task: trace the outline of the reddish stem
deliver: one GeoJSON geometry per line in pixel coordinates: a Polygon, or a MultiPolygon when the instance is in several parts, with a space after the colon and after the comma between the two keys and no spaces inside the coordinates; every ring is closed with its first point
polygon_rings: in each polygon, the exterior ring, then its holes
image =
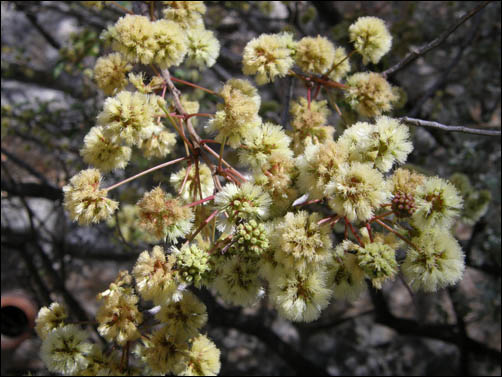
{"type": "Polygon", "coordinates": [[[316,90],[314,94],[314,99],[318,99],[317,98],[320,92],[321,86],[319,83],[316,88],[316,90]]]}
{"type": "Polygon", "coordinates": [[[220,95],[216,92],[198,85],[181,79],[176,78],[173,76],[171,76],[171,80],[175,82],[176,82],[202,90],[207,92],[211,94],[219,96],[220,95]]]}
{"type": "Polygon", "coordinates": [[[370,222],[366,223],[366,228],[368,231],[370,241],[372,244],[374,240],[373,239],[371,227],[370,223],[368,223],[370,222]]]}
{"type": "Polygon", "coordinates": [[[190,171],[192,164],[192,162],[190,161],[187,167],[185,176],[180,189],[178,195],[181,195],[185,187],[186,183],[187,182],[190,171]]]}
{"type": "Polygon", "coordinates": [[[418,250],[417,246],[415,245],[409,240],[405,237],[403,236],[395,230],[393,229],[382,221],[378,219],[375,219],[375,221],[385,228],[393,233],[408,244],[417,250],[418,250]]]}
{"type": "Polygon", "coordinates": [[[376,221],[376,219],[383,219],[381,220],[386,219],[384,218],[390,215],[395,213],[393,212],[395,211],[391,211],[387,212],[383,214],[378,216],[374,216],[373,218],[369,220],[369,224],[370,223],[374,221],[376,221]]]}
{"type": "Polygon", "coordinates": [[[187,244],[194,239],[201,230],[218,214],[219,210],[214,210],[209,217],[204,220],[204,221],[194,233],[189,237],[185,243],[186,244],[187,244]]]}
{"type": "Polygon", "coordinates": [[[212,139],[201,139],[200,142],[201,145],[205,143],[220,144],[222,143],[216,141],[212,139]]]}
{"type": "Polygon", "coordinates": [[[345,221],[348,225],[352,233],[362,248],[363,246],[364,248],[364,244],[359,237],[353,227],[350,221],[345,217],[345,221]]]}
{"type": "Polygon", "coordinates": [[[311,108],[311,87],[308,87],[307,90],[307,96],[308,106],[308,110],[312,109],[311,108]]]}
{"type": "Polygon", "coordinates": [[[215,195],[210,195],[212,196],[207,197],[191,203],[184,206],[188,207],[192,207],[203,203],[214,199],[215,195]]]}
{"type": "Polygon", "coordinates": [[[214,117],[214,114],[208,113],[193,113],[191,114],[187,114],[184,116],[185,120],[195,116],[208,117],[214,117]]]}

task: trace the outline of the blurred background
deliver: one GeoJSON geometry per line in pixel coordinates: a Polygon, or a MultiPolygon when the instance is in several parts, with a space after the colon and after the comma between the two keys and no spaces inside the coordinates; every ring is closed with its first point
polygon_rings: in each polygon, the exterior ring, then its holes
{"type": "MultiPolygon", "coordinates": [[[[39,357],[40,340],[30,331],[29,338],[15,348],[3,349],[4,338],[26,328],[28,321],[4,310],[3,297],[20,293],[37,308],[56,300],[65,302],[74,320],[92,319],[97,308],[96,295],[107,287],[120,269],[131,269],[139,253],[152,245],[135,226],[125,204],[134,204],[144,191],[169,179],[169,168],[142,178],[118,191],[122,209],[113,222],[80,228],[67,217],[62,207],[62,187],[75,174],[86,167],[79,153],[85,135],[94,124],[105,97],[91,79],[95,60],[106,51],[99,38],[101,31],[124,14],[110,1],[102,10],[72,1],[1,1],[2,74],[1,87],[2,128],[1,157],[1,211],[2,375],[47,374],[39,357]]],[[[320,319],[307,325],[283,321],[264,299],[257,307],[242,309],[226,306],[207,291],[197,292],[208,307],[209,319],[206,331],[222,351],[222,375],[342,375],[427,375],[500,374],[501,256],[501,137],[472,135],[411,127],[415,148],[408,160],[412,167],[446,178],[460,172],[469,178],[474,200],[490,192],[492,199],[485,215],[474,220],[466,213],[454,228],[466,254],[467,267],[463,280],[456,286],[431,295],[410,294],[399,278],[379,292],[370,291],[355,302],[334,301],[323,313],[320,319]]],[[[223,47],[215,67],[201,72],[181,66],[172,71],[175,76],[216,90],[230,77],[242,77],[241,54],[247,42],[261,33],[294,32],[296,37],[323,35],[349,49],[348,26],[360,16],[374,15],[386,21],[394,38],[391,52],[377,65],[368,68],[379,73],[400,61],[408,52],[430,42],[481,2],[419,2],[213,1],[207,3],[206,28],[214,31],[223,47]]],[[[407,92],[407,102],[392,116],[409,116],[442,123],[488,129],[500,129],[501,101],[500,2],[491,2],[452,33],[443,43],[387,79],[407,92]]],[[[288,80],[282,80],[258,88],[262,98],[261,116],[279,124],[289,88],[288,80]]],[[[156,164],[137,154],[126,169],[106,175],[107,182],[116,182],[156,164]]],[[[181,85],[182,92],[201,103],[201,112],[215,112],[214,97],[181,85]]],[[[293,97],[305,94],[305,88],[299,83],[293,84],[293,97]]],[[[142,2],[117,2],[130,9],[141,9],[142,2]]],[[[338,127],[339,119],[334,110],[329,123],[338,127]]],[[[363,68],[355,58],[353,71],[363,68]]]]}

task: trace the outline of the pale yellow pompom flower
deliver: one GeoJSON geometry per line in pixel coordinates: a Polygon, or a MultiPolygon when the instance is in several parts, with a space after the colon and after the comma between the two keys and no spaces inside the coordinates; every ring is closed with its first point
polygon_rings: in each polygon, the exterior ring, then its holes
{"type": "Polygon", "coordinates": [[[417,206],[417,211],[412,215],[413,224],[420,228],[429,228],[438,227],[447,228],[451,226],[455,218],[459,216],[463,205],[463,200],[454,185],[447,181],[438,177],[427,177],[422,185],[417,188],[415,198],[417,206]]]}
{"type": "Polygon", "coordinates": [[[372,167],[372,164],[366,163],[355,162],[350,164],[345,164],[341,166],[334,178],[326,187],[326,193],[329,199],[329,205],[337,214],[347,217],[349,221],[364,221],[368,220],[373,216],[375,211],[390,198],[391,194],[388,186],[382,174],[377,170],[372,167]]]}
{"type": "Polygon", "coordinates": [[[85,341],[87,338],[87,333],[79,328],[75,325],[66,325],[66,326],[55,329],[47,335],[42,344],[40,354],[42,360],[49,371],[63,374],[64,375],[78,375],[80,371],[86,368],[88,364],[86,355],[92,351],[92,344],[85,341]]]}
{"type": "Polygon", "coordinates": [[[256,75],[256,81],[259,86],[274,81],[276,77],[283,77],[288,74],[289,69],[293,66],[294,62],[293,56],[296,44],[293,40],[293,36],[288,33],[283,33],[279,34],[263,34],[249,42],[244,49],[243,54],[243,73],[246,75],[256,75]]]}
{"type": "Polygon", "coordinates": [[[246,182],[240,186],[233,183],[226,184],[220,192],[216,196],[214,202],[216,208],[226,214],[221,230],[230,231],[233,226],[240,220],[245,219],[265,219],[268,215],[268,209],[271,203],[270,197],[268,193],[264,192],[262,188],[249,182],[246,182]]]}
{"type": "Polygon", "coordinates": [[[245,260],[237,255],[234,255],[224,263],[216,278],[212,284],[212,286],[225,301],[232,304],[246,307],[252,305],[264,296],[264,290],[258,277],[258,267],[256,263],[245,260]]]}
{"type": "Polygon", "coordinates": [[[173,133],[164,128],[159,128],[158,131],[154,131],[151,136],[142,140],[140,147],[143,152],[144,157],[148,159],[154,158],[163,158],[167,156],[173,149],[176,144],[176,134],[173,133]]]}
{"type": "Polygon", "coordinates": [[[465,267],[464,261],[465,257],[458,243],[449,232],[439,228],[440,229],[428,229],[424,231],[417,237],[412,238],[411,242],[419,248],[417,249],[409,247],[407,255],[405,260],[401,267],[403,274],[413,290],[423,290],[427,292],[434,292],[440,289],[457,283],[462,277],[465,267]]]}
{"type": "Polygon", "coordinates": [[[178,374],[182,376],[216,376],[220,371],[221,366],[220,357],[220,351],[213,342],[204,335],[199,335],[191,341],[191,348],[187,355],[188,361],[187,359],[186,368],[178,374]]]}
{"type": "Polygon", "coordinates": [[[64,207],[69,213],[71,218],[76,221],[81,225],[88,225],[92,223],[96,223],[109,218],[115,211],[118,207],[118,202],[107,198],[107,190],[100,189],[101,177],[99,170],[95,169],[88,169],[82,171],[71,179],[69,185],[63,186],[64,198],[64,207]]]}
{"type": "Polygon", "coordinates": [[[309,193],[309,199],[322,199],[325,195],[326,187],[330,181],[334,179],[342,165],[345,164],[348,158],[348,153],[343,144],[329,140],[322,144],[309,145],[305,149],[304,153],[296,159],[299,174],[297,183],[302,193],[309,193]]]}
{"type": "Polygon", "coordinates": [[[137,205],[139,208],[140,225],[157,239],[160,240],[168,239],[173,241],[188,234],[192,230],[194,215],[192,209],[183,205],[178,199],[174,199],[171,195],[164,192],[159,186],[149,192],[144,194],[143,198],[138,201],[137,205]]]}
{"type": "Polygon", "coordinates": [[[139,299],[130,285],[132,279],[127,271],[121,271],[115,282],[111,283],[108,289],[100,293],[97,297],[102,303],[96,314],[96,319],[99,325],[98,332],[109,342],[115,342],[122,346],[129,342],[138,339],[141,335],[137,327],[143,322],[143,317],[141,313],[138,309],[138,303],[139,299]]]}
{"type": "Polygon", "coordinates": [[[144,251],[140,254],[131,274],[135,277],[137,291],[144,300],[151,300],[156,304],[164,304],[172,300],[176,300],[180,298],[180,293],[178,290],[178,281],[174,267],[176,259],[174,256],[168,258],[161,246],[154,246],[152,252],[144,251]]]}
{"type": "Polygon", "coordinates": [[[44,306],[39,311],[37,317],[35,321],[35,330],[40,338],[44,340],[50,332],[57,328],[64,326],[64,321],[68,316],[65,309],[60,303],[54,302],[48,308],[44,306]]]}
{"type": "Polygon", "coordinates": [[[345,130],[338,142],[345,145],[349,152],[349,157],[351,161],[372,162],[376,168],[385,173],[389,171],[397,161],[399,163],[404,163],[411,152],[413,148],[410,138],[409,132],[407,127],[399,123],[399,120],[384,116],[382,116],[376,119],[376,126],[365,122],[358,122],[345,130]]]}
{"type": "Polygon", "coordinates": [[[166,19],[171,20],[179,24],[181,28],[186,29],[203,28],[203,21],[202,17],[206,12],[206,7],[203,1],[163,1],[163,4],[167,6],[163,10],[163,14],[166,19]]]}
{"type": "Polygon", "coordinates": [[[110,136],[105,134],[103,126],[94,126],[84,138],[84,147],[79,151],[85,162],[97,168],[102,172],[105,173],[115,169],[122,169],[126,167],[130,159],[131,153],[131,147],[120,145],[120,139],[110,136]]]}
{"type": "Polygon", "coordinates": [[[313,213],[309,215],[306,211],[301,211],[295,214],[290,212],[285,215],[282,221],[278,223],[271,235],[271,245],[275,252],[274,257],[277,262],[282,264],[288,269],[293,269],[303,274],[321,267],[328,259],[331,242],[330,236],[331,230],[328,224],[320,225],[317,224],[321,217],[318,213],[313,213]]]}
{"type": "Polygon", "coordinates": [[[386,280],[391,279],[396,275],[398,266],[395,255],[395,251],[391,246],[381,242],[376,241],[366,243],[364,247],[360,247],[357,251],[357,258],[359,265],[369,279],[371,279],[373,286],[378,289],[381,289],[383,284],[386,280]]]}
{"type": "Polygon", "coordinates": [[[94,78],[99,88],[107,95],[111,95],[116,91],[122,90],[127,84],[126,74],[132,70],[132,65],[128,63],[128,61],[124,59],[120,53],[111,53],[111,54],[98,58],[94,68],[94,78]]]}
{"type": "Polygon", "coordinates": [[[268,162],[270,157],[292,159],[294,153],[290,150],[289,145],[291,140],[286,134],[281,126],[266,122],[258,127],[254,128],[243,141],[239,154],[239,159],[242,164],[250,167],[255,170],[261,171],[270,168],[270,164],[268,162]]]}
{"type": "Polygon", "coordinates": [[[170,332],[168,328],[163,327],[155,330],[149,338],[143,337],[142,339],[143,345],[136,348],[135,353],[143,363],[147,365],[148,369],[155,375],[165,375],[171,373],[178,376],[187,366],[187,362],[188,344],[184,338],[178,334],[170,332]]]}
{"type": "Polygon", "coordinates": [[[180,65],[184,59],[188,50],[186,34],[184,30],[176,22],[165,20],[159,20],[153,23],[153,33],[157,46],[153,59],[153,62],[158,64],[161,69],[167,68],[180,65]]]}
{"type": "Polygon", "coordinates": [[[174,302],[170,302],[162,306],[159,312],[154,317],[167,328],[169,333],[177,334],[182,338],[187,339],[198,334],[198,332],[207,322],[207,316],[206,307],[194,294],[189,291],[185,291],[181,300],[174,302]]]}
{"type": "Polygon", "coordinates": [[[114,137],[125,142],[126,145],[141,145],[142,140],[151,136],[159,127],[155,123],[155,116],[161,114],[157,102],[160,97],[153,95],[147,95],[137,92],[132,93],[127,91],[122,91],[115,96],[107,98],[104,104],[103,111],[98,115],[97,119],[98,125],[103,127],[105,135],[110,138],[114,137]]]}
{"type": "Polygon", "coordinates": [[[327,274],[325,269],[321,268],[306,274],[301,274],[295,271],[289,271],[282,269],[277,269],[275,274],[270,283],[270,298],[281,316],[289,320],[296,322],[310,322],[316,320],[320,315],[322,310],[328,306],[332,292],[327,286],[327,274]]]}
{"type": "Polygon", "coordinates": [[[376,17],[360,17],[356,22],[349,27],[349,33],[351,42],[353,42],[356,50],[363,58],[363,64],[367,65],[370,60],[374,65],[378,63],[382,57],[390,51],[392,44],[392,37],[387,29],[383,20],[376,17]]]}
{"type": "Polygon", "coordinates": [[[348,86],[345,96],[350,106],[360,114],[368,117],[372,117],[380,115],[385,112],[392,110],[393,104],[398,99],[391,86],[380,74],[372,72],[360,72],[348,77],[346,85],[348,86]]]}
{"type": "Polygon", "coordinates": [[[198,67],[200,69],[212,67],[215,63],[219,55],[220,45],[213,32],[205,29],[189,29],[187,32],[187,45],[188,49],[187,54],[187,64],[198,67]]]}
{"type": "Polygon", "coordinates": [[[324,74],[332,67],[335,57],[335,49],[332,43],[326,38],[319,35],[316,37],[305,37],[300,40],[296,47],[296,55],[295,57],[297,65],[305,72],[310,72],[318,74],[324,74]]]}
{"type": "Polygon", "coordinates": [[[292,117],[291,124],[294,129],[298,131],[326,125],[327,119],[331,112],[328,108],[326,100],[318,101],[312,100],[310,103],[310,107],[306,98],[300,97],[298,101],[291,101],[290,112],[292,117]]]}
{"type": "Polygon", "coordinates": [[[147,17],[139,15],[128,15],[120,18],[114,25],[109,27],[102,35],[101,38],[111,43],[112,49],[119,52],[129,61],[134,63],[139,62],[146,65],[152,63],[153,59],[158,48],[157,42],[154,36],[154,28],[153,24],[147,17]]]}
{"type": "Polygon", "coordinates": [[[231,79],[225,84],[220,93],[224,100],[224,104],[218,104],[216,113],[213,119],[208,123],[207,128],[209,132],[217,132],[215,140],[219,142],[226,142],[233,148],[239,148],[243,138],[249,133],[251,129],[258,127],[261,123],[261,119],[258,115],[260,104],[260,98],[255,87],[250,84],[247,80],[231,79]]]}

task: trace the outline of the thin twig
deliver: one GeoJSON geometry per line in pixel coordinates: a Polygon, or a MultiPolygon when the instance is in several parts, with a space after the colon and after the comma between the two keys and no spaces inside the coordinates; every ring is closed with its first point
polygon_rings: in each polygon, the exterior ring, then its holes
{"type": "Polygon", "coordinates": [[[453,24],[446,30],[437,38],[418,49],[412,51],[402,60],[382,73],[382,75],[386,78],[391,75],[400,70],[428,52],[438,46],[446,40],[450,34],[451,34],[466,21],[477,13],[487,5],[491,1],[485,1],[480,4],[467,13],[457,21],[453,24]]]}
{"type": "Polygon", "coordinates": [[[126,179],[115,184],[105,189],[105,190],[109,191],[112,190],[121,185],[131,181],[139,177],[159,169],[182,161],[187,159],[187,157],[180,157],[180,158],[166,162],[146,170],[126,179]]]}
{"type": "Polygon", "coordinates": [[[500,136],[502,131],[498,130],[490,130],[478,129],[470,128],[462,126],[452,126],[446,125],[436,122],[407,117],[403,117],[399,120],[414,126],[419,126],[439,129],[443,131],[452,132],[458,132],[471,134],[491,136],[500,136]]]}

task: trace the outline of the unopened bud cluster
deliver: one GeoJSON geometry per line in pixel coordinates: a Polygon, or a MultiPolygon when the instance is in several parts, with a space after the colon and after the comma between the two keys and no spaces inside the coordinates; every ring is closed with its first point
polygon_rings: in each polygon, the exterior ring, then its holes
{"type": "Polygon", "coordinates": [[[415,201],[413,195],[410,193],[396,192],[392,200],[392,209],[397,216],[403,218],[410,217],[415,213],[416,209],[415,201]]]}

